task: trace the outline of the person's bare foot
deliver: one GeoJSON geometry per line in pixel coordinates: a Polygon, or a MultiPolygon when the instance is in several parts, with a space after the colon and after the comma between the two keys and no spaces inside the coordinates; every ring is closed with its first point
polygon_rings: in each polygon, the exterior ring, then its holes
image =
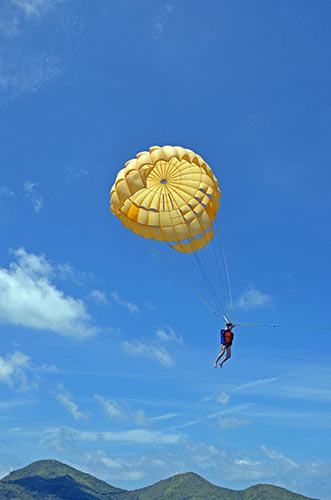
{"type": "Polygon", "coordinates": [[[214,362],[214,368],[217,368],[217,364],[218,363],[214,362]]]}
{"type": "Polygon", "coordinates": [[[220,368],[222,368],[222,362],[220,362],[220,368]]]}

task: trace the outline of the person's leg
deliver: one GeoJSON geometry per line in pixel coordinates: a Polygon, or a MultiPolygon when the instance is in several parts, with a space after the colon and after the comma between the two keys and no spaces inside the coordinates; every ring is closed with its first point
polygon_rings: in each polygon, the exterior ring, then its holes
{"type": "Polygon", "coordinates": [[[226,356],[220,364],[221,368],[222,368],[222,367],[226,360],[227,361],[231,356],[231,346],[228,346],[226,349],[226,356]]]}
{"type": "Polygon", "coordinates": [[[216,369],[218,361],[220,360],[223,355],[225,351],[225,345],[222,344],[221,346],[221,350],[219,355],[217,357],[214,363],[214,366],[216,369]]]}

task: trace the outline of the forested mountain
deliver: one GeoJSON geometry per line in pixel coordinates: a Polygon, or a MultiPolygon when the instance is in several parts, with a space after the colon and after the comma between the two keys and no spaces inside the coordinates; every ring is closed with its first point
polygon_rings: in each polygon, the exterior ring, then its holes
{"type": "Polygon", "coordinates": [[[7,500],[311,500],[306,497],[291,492],[285,489],[270,485],[256,485],[241,491],[237,491],[216,486],[207,481],[198,475],[190,472],[176,475],[147,487],[132,491],[123,490],[112,486],[90,475],[54,460],[42,460],[33,463],[23,468],[11,473],[0,481],[0,500],[7,500]]]}

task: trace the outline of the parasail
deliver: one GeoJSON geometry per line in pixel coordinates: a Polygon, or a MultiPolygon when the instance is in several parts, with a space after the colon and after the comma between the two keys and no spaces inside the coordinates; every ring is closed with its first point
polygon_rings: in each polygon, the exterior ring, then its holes
{"type": "Polygon", "coordinates": [[[149,150],[138,153],[136,158],[129,160],[118,173],[114,184],[111,190],[111,210],[114,215],[119,218],[123,225],[135,233],[149,239],[164,241],[175,250],[185,253],[191,253],[203,248],[211,241],[214,235],[213,223],[220,205],[219,200],[221,195],[217,180],[208,164],[197,154],[191,150],[178,146],[153,146],[149,150]]]}
{"type": "Polygon", "coordinates": [[[226,260],[218,226],[219,218],[217,214],[220,207],[220,191],[218,181],[210,167],[201,156],[189,149],[178,146],[153,146],[147,151],[140,152],[132,159],[125,163],[125,167],[118,172],[115,182],[111,189],[111,212],[121,221],[124,226],[143,238],[166,242],[168,246],[183,255],[190,254],[194,259],[207,288],[207,292],[214,303],[213,307],[203,296],[200,282],[196,288],[190,283],[193,273],[189,272],[189,280],[181,273],[186,263],[181,263],[179,273],[161,254],[161,259],[181,280],[213,313],[218,314],[228,321],[227,301],[224,285],[228,287],[228,298],[232,308],[232,299],[226,260]],[[204,256],[205,248],[208,253],[211,246],[215,257],[208,256],[205,265],[199,255],[204,256]],[[208,266],[214,262],[217,271],[208,272],[208,266]],[[222,255],[224,271],[223,276],[219,266],[222,255]],[[217,241],[218,250],[210,243],[213,239],[217,241]],[[218,237],[214,238],[214,224],[218,237]],[[218,278],[218,285],[212,282],[218,278]]]}

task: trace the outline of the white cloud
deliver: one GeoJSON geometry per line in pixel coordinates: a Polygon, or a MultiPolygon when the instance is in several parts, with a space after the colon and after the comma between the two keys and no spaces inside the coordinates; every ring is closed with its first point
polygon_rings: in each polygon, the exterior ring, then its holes
{"type": "Polygon", "coordinates": [[[66,264],[60,264],[56,267],[59,273],[59,277],[62,279],[69,279],[73,281],[80,286],[83,285],[87,278],[85,273],[81,271],[76,270],[73,265],[69,263],[64,263],[66,264]]]}
{"type": "Polygon", "coordinates": [[[166,367],[171,367],[176,365],[169,352],[164,346],[164,344],[174,344],[181,345],[183,341],[181,336],[177,335],[171,327],[168,326],[165,328],[157,330],[154,338],[142,341],[138,340],[135,340],[131,342],[127,341],[123,342],[122,345],[123,350],[129,354],[135,356],[140,356],[156,360],[162,365],[166,367]]]}
{"type": "Polygon", "coordinates": [[[106,292],[98,290],[92,290],[89,295],[88,297],[96,302],[104,304],[107,304],[107,299],[106,292]]]}
{"type": "Polygon", "coordinates": [[[7,186],[2,186],[0,189],[0,196],[13,196],[14,194],[14,192],[7,186]]]}
{"type": "Polygon", "coordinates": [[[117,305],[122,306],[126,308],[131,312],[133,313],[135,312],[139,312],[139,307],[135,304],[132,303],[132,302],[122,299],[116,291],[115,291],[110,294],[112,298],[113,298],[117,305]]]}
{"type": "Polygon", "coordinates": [[[0,321],[7,323],[25,327],[52,331],[60,334],[77,338],[84,338],[97,333],[98,329],[91,324],[91,319],[82,300],[67,296],[50,281],[55,268],[41,255],[29,254],[22,248],[13,252],[17,262],[12,262],[8,269],[0,268],[0,321]]]}
{"type": "Polygon", "coordinates": [[[35,430],[29,431],[19,428],[15,429],[11,429],[11,432],[24,436],[33,436],[41,439],[43,443],[48,443],[51,438],[58,437],[59,430],[66,429],[70,435],[70,439],[76,442],[80,441],[95,442],[116,442],[124,444],[167,444],[172,445],[180,443],[183,439],[183,435],[178,433],[157,431],[144,429],[133,429],[121,431],[109,431],[79,430],[67,427],[51,427],[40,430],[35,430]]]}
{"type": "Polygon", "coordinates": [[[278,424],[281,422],[291,428],[303,428],[308,429],[310,433],[312,429],[317,428],[325,430],[326,429],[331,429],[331,422],[328,411],[321,411],[317,412],[312,410],[308,411],[296,410],[298,411],[284,410],[265,410],[257,408],[254,408],[250,410],[242,412],[243,415],[255,421],[258,421],[269,424],[278,424]]]}
{"type": "Polygon", "coordinates": [[[241,405],[240,405],[224,410],[205,415],[198,419],[192,420],[185,423],[174,426],[173,429],[175,429],[184,428],[203,423],[210,420],[218,418],[223,415],[236,412],[237,411],[241,411],[246,409],[250,407],[252,405],[249,403],[241,405]]]}
{"type": "Polygon", "coordinates": [[[291,468],[299,469],[299,465],[293,460],[274,450],[270,449],[263,445],[261,445],[261,449],[264,454],[269,458],[276,461],[280,462],[291,468]]]}
{"type": "Polygon", "coordinates": [[[141,409],[136,410],[132,410],[129,408],[123,408],[115,401],[111,399],[108,399],[98,394],[94,394],[95,399],[100,403],[104,411],[107,416],[113,419],[114,418],[121,421],[128,420],[133,421],[137,424],[142,427],[149,425],[150,421],[147,417],[145,411],[141,409]]]}
{"type": "Polygon", "coordinates": [[[85,455],[88,467],[92,467],[92,471],[100,471],[101,468],[106,475],[106,479],[112,479],[116,477],[116,479],[134,481],[144,478],[147,475],[142,471],[137,469],[141,464],[141,460],[136,460],[131,462],[122,458],[112,458],[106,455],[106,453],[101,450],[97,450],[92,453],[88,453],[85,455]]]}
{"type": "Polygon", "coordinates": [[[119,469],[123,468],[123,462],[117,459],[113,459],[109,457],[101,450],[97,450],[94,454],[88,453],[86,454],[87,462],[95,462],[100,463],[108,468],[113,469],[119,469]]]}
{"type": "Polygon", "coordinates": [[[80,453],[77,444],[75,437],[75,433],[72,429],[65,427],[58,427],[58,428],[46,431],[40,440],[40,444],[47,448],[47,449],[61,453],[67,453],[72,456],[75,453],[80,453]]]}
{"type": "Polygon", "coordinates": [[[61,8],[65,1],[57,0],[2,0],[0,12],[0,38],[6,41],[0,57],[0,94],[1,104],[17,98],[21,98],[27,94],[37,92],[47,85],[51,85],[63,71],[71,57],[71,53],[75,45],[75,40],[84,27],[82,20],[72,15],[69,9],[61,8]],[[34,22],[42,17],[46,17],[45,22],[34,22]]]}
{"type": "Polygon", "coordinates": [[[145,303],[145,307],[150,310],[156,310],[157,308],[158,307],[151,302],[152,301],[146,300],[145,303]]]}
{"type": "MultiPolygon", "coordinates": [[[[323,401],[327,402],[331,401],[331,389],[325,389],[321,387],[311,387],[303,386],[292,385],[294,386],[288,385],[281,385],[279,388],[279,394],[283,397],[289,398],[309,400],[314,401],[323,401]]],[[[325,381],[321,381],[322,384],[325,381]]]]}
{"type": "Polygon", "coordinates": [[[170,419],[175,418],[183,415],[181,414],[183,413],[167,413],[167,414],[156,416],[150,418],[150,421],[161,421],[170,419]]]}
{"type": "Polygon", "coordinates": [[[62,383],[59,383],[58,386],[59,391],[61,391],[56,394],[56,399],[64,406],[73,417],[77,421],[86,419],[89,413],[80,411],[78,405],[72,400],[72,396],[66,391],[62,383]]]}
{"type": "Polygon", "coordinates": [[[88,171],[85,167],[80,164],[79,160],[74,160],[71,164],[66,166],[64,178],[65,182],[69,183],[74,182],[80,179],[80,178],[88,176],[88,171]]]}
{"type": "MultiPolygon", "coordinates": [[[[58,57],[54,55],[41,53],[34,56],[26,56],[25,60],[22,60],[17,57],[14,63],[5,59],[0,59],[0,89],[2,92],[2,98],[9,99],[20,97],[28,93],[37,92],[44,84],[52,82],[60,72],[58,57]]],[[[12,55],[15,59],[16,55],[16,50],[12,50],[12,55]]]]}
{"type": "Polygon", "coordinates": [[[36,183],[32,183],[32,182],[28,180],[24,182],[24,188],[27,198],[32,204],[35,212],[39,213],[43,205],[43,199],[41,195],[38,192],[36,188],[39,185],[36,183]]]}
{"type": "Polygon", "coordinates": [[[10,17],[7,12],[2,12],[2,14],[0,18],[0,35],[1,35],[9,39],[10,38],[14,37],[18,34],[20,23],[20,22],[17,16],[14,16],[10,17]]]}
{"type": "Polygon", "coordinates": [[[162,10],[155,20],[154,22],[152,34],[152,39],[157,40],[161,38],[164,32],[165,27],[169,20],[170,15],[175,8],[175,4],[174,1],[172,1],[168,0],[162,10]]]}
{"type": "Polygon", "coordinates": [[[21,406],[25,406],[31,404],[31,401],[26,399],[12,399],[14,400],[4,401],[5,400],[0,401],[0,410],[3,411],[9,410],[16,407],[21,406]]]}
{"type": "Polygon", "coordinates": [[[255,380],[241,385],[234,388],[231,392],[239,391],[258,387],[275,382],[280,378],[278,377],[271,377],[273,378],[268,378],[255,380]]]}
{"type": "Polygon", "coordinates": [[[202,398],[201,397],[201,402],[207,402],[214,401],[225,405],[229,402],[230,396],[223,390],[222,389],[221,393],[209,395],[207,395],[202,398]]]}
{"type": "Polygon", "coordinates": [[[182,438],[181,434],[168,433],[164,433],[161,431],[155,431],[143,429],[130,429],[132,430],[120,431],[106,431],[102,432],[84,431],[78,431],[78,438],[82,440],[93,441],[101,439],[106,441],[136,444],[152,444],[156,443],[163,444],[177,444],[182,438]]]}
{"type": "Polygon", "coordinates": [[[94,394],[95,399],[100,403],[104,411],[108,417],[113,418],[123,418],[124,414],[123,410],[122,409],[118,403],[113,400],[109,399],[106,398],[98,394],[94,394]]]}
{"type": "Polygon", "coordinates": [[[40,373],[54,373],[58,371],[55,365],[50,366],[44,363],[40,366],[33,364],[29,356],[19,351],[14,351],[13,353],[6,356],[0,356],[0,383],[5,383],[11,387],[17,384],[20,391],[26,391],[39,388],[40,377],[40,373]],[[27,372],[34,375],[34,379],[28,378],[27,372]]]}
{"type": "Polygon", "coordinates": [[[144,410],[140,409],[132,413],[132,417],[136,424],[142,427],[144,427],[150,424],[150,422],[145,413],[144,410]]]}
{"type": "Polygon", "coordinates": [[[16,5],[18,8],[22,9],[27,17],[35,16],[39,17],[47,11],[54,7],[57,3],[62,3],[66,0],[11,0],[12,4],[16,5]]]}
{"type": "Polygon", "coordinates": [[[23,385],[27,383],[27,377],[25,373],[26,369],[30,368],[30,357],[16,350],[13,354],[9,355],[5,358],[0,356],[0,382],[8,384],[9,386],[13,386],[17,382],[23,385]]]}
{"type": "Polygon", "coordinates": [[[216,398],[216,402],[218,402],[225,405],[226,404],[227,404],[230,398],[230,396],[224,391],[222,391],[216,398]]]}
{"type": "Polygon", "coordinates": [[[48,365],[45,363],[40,366],[34,369],[37,371],[49,373],[58,373],[59,370],[58,369],[55,364],[51,365],[48,365]]]}
{"type": "Polygon", "coordinates": [[[160,38],[161,38],[164,29],[164,25],[160,20],[156,20],[154,24],[153,29],[152,38],[156,40],[160,38]]]}
{"type": "Polygon", "coordinates": [[[227,430],[232,428],[236,428],[242,426],[246,426],[251,425],[249,421],[245,419],[242,419],[234,417],[219,417],[217,421],[220,426],[223,430],[227,430]]]}
{"type": "Polygon", "coordinates": [[[271,303],[271,297],[268,295],[258,290],[255,287],[251,286],[241,294],[237,302],[237,307],[248,310],[254,309],[271,303]]]}
{"type": "Polygon", "coordinates": [[[162,365],[166,367],[170,367],[174,366],[174,362],[171,358],[168,352],[164,347],[155,345],[156,344],[152,343],[147,344],[137,340],[130,342],[126,341],[122,343],[122,347],[124,351],[133,356],[140,356],[156,360],[162,365]]]}
{"type": "Polygon", "coordinates": [[[156,335],[157,338],[161,341],[166,342],[164,343],[172,342],[176,343],[180,346],[183,342],[183,340],[181,336],[176,334],[174,330],[171,327],[167,326],[166,329],[161,329],[157,330],[156,335]]]}

